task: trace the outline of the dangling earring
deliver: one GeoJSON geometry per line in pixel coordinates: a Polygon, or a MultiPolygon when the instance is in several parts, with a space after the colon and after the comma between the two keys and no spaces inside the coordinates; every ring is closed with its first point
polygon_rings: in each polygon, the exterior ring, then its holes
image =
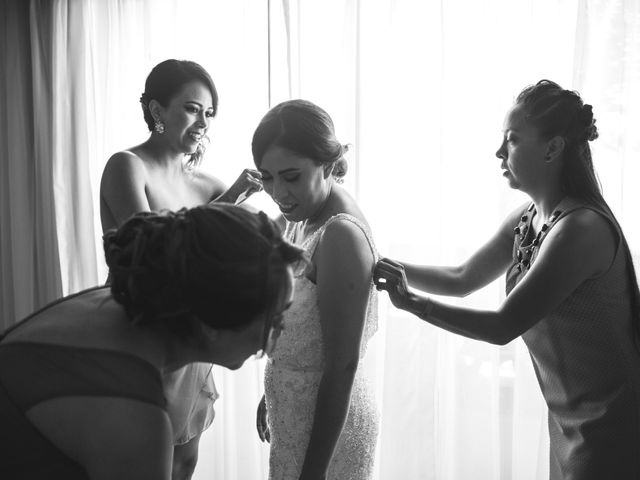
{"type": "Polygon", "coordinates": [[[164,134],[165,130],[165,126],[163,122],[159,120],[156,120],[154,126],[154,131],[161,135],[164,134]]]}

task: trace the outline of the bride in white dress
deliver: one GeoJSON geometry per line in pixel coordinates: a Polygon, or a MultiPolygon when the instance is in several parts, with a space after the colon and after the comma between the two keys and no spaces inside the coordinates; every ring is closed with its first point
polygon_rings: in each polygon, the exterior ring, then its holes
{"type": "Polygon", "coordinates": [[[252,145],[254,160],[262,175],[264,189],[278,205],[287,222],[286,238],[306,249],[311,263],[296,278],[293,304],[285,314],[282,333],[265,369],[265,395],[258,409],[258,430],[261,437],[270,441],[269,479],[280,480],[316,479],[365,480],[372,477],[378,428],[378,417],[372,388],[361,366],[368,342],[377,329],[377,295],[372,283],[372,271],[377,255],[366,219],[351,196],[337,182],[347,172],[343,154],[346,149],[336,140],[332,120],[325,111],[310,102],[294,99],[278,105],[267,113],[254,134],[252,145]]]}

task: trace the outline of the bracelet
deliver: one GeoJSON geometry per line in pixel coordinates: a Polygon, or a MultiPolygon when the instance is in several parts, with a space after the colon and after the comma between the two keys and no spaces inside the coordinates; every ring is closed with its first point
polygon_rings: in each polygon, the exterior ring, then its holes
{"type": "Polygon", "coordinates": [[[427,297],[425,300],[425,305],[421,313],[421,318],[425,320],[429,317],[433,309],[434,305],[431,299],[427,297]]]}

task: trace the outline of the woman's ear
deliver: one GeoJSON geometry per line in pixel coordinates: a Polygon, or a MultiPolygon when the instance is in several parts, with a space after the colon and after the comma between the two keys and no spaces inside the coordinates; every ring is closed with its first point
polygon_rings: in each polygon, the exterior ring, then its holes
{"type": "Polygon", "coordinates": [[[545,163],[551,163],[557,161],[562,155],[564,151],[566,143],[564,137],[560,136],[555,136],[549,140],[547,145],[547,149],[545,157],[545,163]]]}
{"type": "Polygon", "coordinates": [[[154,121],[157,122],[162,120],[161,115],[163,108],[157,100],[153,99],[149,102],[149,103],[148,107],[152,117],[153,117],[154,121]]]}

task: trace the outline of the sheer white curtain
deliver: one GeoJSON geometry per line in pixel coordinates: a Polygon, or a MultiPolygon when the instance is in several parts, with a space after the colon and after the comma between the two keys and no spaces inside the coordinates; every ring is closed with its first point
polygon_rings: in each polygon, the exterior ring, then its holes
{"type": "MultiPolygon", "coordinates": [[[[327,0],[320,2],[293,0],[208,0],[28,1],[0,1],[0,66],[0,255],[3,322],[7,325],[48,300],[103,281],[107,274],[101,254],[98,200],[99,177],[110,154],[143,141],[147,134],[138,101],[147,74],[154,65],[167,58],[187,58],[201,63],[211,74],[220,92],[220,112],[210,128],[211,141],[202,168],[230,183],[251,162],[250,141],[253,130],[270,105],[299,96],[317,102],[333,115],[340,139],[353,145],[345,186],[354,193],[370,219],[380,254],[418,263],[453,264],[464,260],[490,235],[507,212],[526,199],[504,185],[494,153],[500,140],[504,113],[521,87],[545,77],[580,91],[594,108],[602,136],[592,146],[606,196],[622,224],[636,259],[640,251],[640,225],[637,221],[640,141],[635,131],[640,123],[640,5],[636,0],[514,0],[425,2],[418,0],[327,0]]],[[[546,413],[525,348],[519,340],[501,349],[444,333],[392,308],[383,293],[379,333],[370,353],[382,415],[377,478],[442,479],[541,479],[547,477],[546,413]]],[[[267,447],[259,443],[254,427],[255,405],[262,391],[261,363],[249,361],[239,372],[214,371],[221,394],[213,427],[204,434],[195,479],[266,479],[267,447]]],[[[481,309],[495,307],[503,297],[503,281],[461,301],[481,309]]],[[[276,213],[269,199],[262,193],[251,200],[255,205],[276,213]]]]}
{"type": "MultiPolygon", "coordinates": [[[[521,88],[546,77],[568,88],[579,90],[594,107],[602,137],[594,143],[594,155],[607,198],[621,221],[636,255],[640,249],[640,237],[633,209],[640,205],[635,183],[640,180],[638,136],[632,132],[638,125],[640,82],[640,5],[637,1],[551,0],[426,2],[403,0],[305,2],[301,0],[271,2],[272,103],[299,96],[313,100],[331,112],[341,139],[354,145],[347,183],[369,217],[381,255],[418,263],[456,264],[464,260],[492,234],[506,214],[527,199],[506,186],[494,154],[499,145],[504,114],[521,88]]],[[[519,339],[501,348],[447,334],[393,308],[385,298],[381,303],[381,327],[374,354],[382,419],[378,461],[378,478],[445,479],[548,479],[548,448],[546,412],[525,347],[519,339]]],[[[503,298],[504,281],[500,281],[462,301],[446,300],[478,308],[495,308],[503,298]]]]}
{"type": "MultiPolygon", "coordinates": [[[[208,134],[212,138],[202,167],[230,184],[242,169],[252,165],[250,143],[253,129],[268,107],[268,39],[267,4],[261,0],[181,0],[64,0],[44,1],[0,0],[0,188],[0,246],[2,327],[9,326],[34,309],[58,297],[105,281],[106,271],[102,255],[99,213],[99,179],[109,155],[142,142],[149,134],[138,102],[146,76],[154,65],[168,57],[195,60],[210,72],[220,93],[219,113],[208,134]]],[[[215,375],[223,395],[216,405],[217,419],[203,440],[197,478],[260,478],[266,470],[266,451],[256,435],[254,411],[261,393],[261,364],[249,361],[246,367],[233,375],[217,369],[215,375]]]]}
{"type": "MultiPolygon", "coordinates": [[[[194,0],[171,1],[145,0],[147,1],[90,2],[90,39],[92,61],[85,66],[92,74],[96,91],[93,118],[95,125],[94,148],[90,158],[95,237],[100,244],[98,197],[100,175],[107,160],[114,152],[139,144],[148,136],[139,102],[146,77],[153,66],[168,58],[188,59],[200,63],[212,76],[220,97],[219,112],[209,130],[210,142],[201,168],[230,184],[243,168],[252,166],[250,142],[254,127],[268,107],[268,28],[266,3],[261,0],[224,1],[194,0]]],[[[266,470],[268,450],[260,443],[255,428],[255,409],[261,394],[262,364],[249,360],[243,369],[233,373],[214,366],[214,375],[221,397],[216,404],[216,418],[212,427],[203,435],[195,480],[215,478],[260,479],[266,470]]],[[[101,280],[107,277],[104,263],[100,257],[101,280]]]]}

